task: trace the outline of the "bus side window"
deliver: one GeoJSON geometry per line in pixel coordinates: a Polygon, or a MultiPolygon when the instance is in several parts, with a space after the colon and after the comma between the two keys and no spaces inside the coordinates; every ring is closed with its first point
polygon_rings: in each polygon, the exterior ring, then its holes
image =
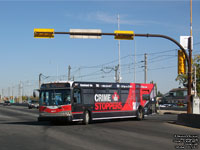
{"type": "Polygon", "coordinates": [[[94,104],[94,89],[92,88],[84,88],[83,87],[82,92],[83,98],[82,96],[83,100],[82,98],[83,104],[94,104]]]}
{"type": "Polygon", "coordinates": [[[149,101],[150,99],[150,95],[148,94],[143,94],[142,97],[143,100],[145,100],[149,101]]]}
{"type": "Polygon", "coordinates": [[[75,89],[73,94],[74,102],[74,103],[79,104],[81,104],[81,96],[80,89],[75,89]]]}
{"type": "MultiPolygon", "coordinates": [[[[126,103],[129,93],[129,89],[121,89],[121,99],[122,103],[126,103]]],[[[133,99],[133,97],[130,98],[133,99]]]]}

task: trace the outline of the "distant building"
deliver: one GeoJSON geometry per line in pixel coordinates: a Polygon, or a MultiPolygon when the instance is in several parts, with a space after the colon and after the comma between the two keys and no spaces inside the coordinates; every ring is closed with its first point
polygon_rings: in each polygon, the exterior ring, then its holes
{"type": "Polygon", "coordinates": [[[186,100],[187,94],[187,88],[175,88],[171,90],[162,97],[162,103],[168,103],[175,104],[182,103],[186,104],[187,102],[187,98],[186,100]]]}

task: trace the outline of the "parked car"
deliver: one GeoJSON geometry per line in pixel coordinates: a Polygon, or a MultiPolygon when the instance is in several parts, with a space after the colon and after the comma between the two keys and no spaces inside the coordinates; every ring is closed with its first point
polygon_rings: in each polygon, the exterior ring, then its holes
{"type": "Polygon", "coordinates": [[[6,100],[3,105],[6,106],[10,106],[11,105],[10,101],[6,100]]]}
{"type": "Polygon", "coordinates": [[[159,107],[173,107],[173,104],[160,104],[159,107]]]}
{"type": "Polygon", "coordinates": [[[36,108],[38,109],[39,107],[39,102],[35,100],[32,100],[28,102],[28,107],[29,109],[36,108]]]}
{"type": "Polygon", "coordinates": [[[162,104],[160,104],[159,107],[162,108],[166,107],[166,105],[162,104]]]}

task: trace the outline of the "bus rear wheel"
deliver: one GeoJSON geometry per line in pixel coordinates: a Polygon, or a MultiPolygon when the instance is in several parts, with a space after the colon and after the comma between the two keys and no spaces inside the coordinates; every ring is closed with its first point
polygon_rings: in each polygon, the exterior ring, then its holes
{"type": "Polygon", "coordinates": [[[141,108],[140,107],[137,111],[137,116],[136,116],[138,121],[141,121],[143,118],[144,114],[143,113],[143,109],[141,108]]]}
{"type": "Polygon", "coordinates": [[[85,111],[84,115],[83,124],[86,125],[90,123],[90,115],[88,111],[85,111]]]}

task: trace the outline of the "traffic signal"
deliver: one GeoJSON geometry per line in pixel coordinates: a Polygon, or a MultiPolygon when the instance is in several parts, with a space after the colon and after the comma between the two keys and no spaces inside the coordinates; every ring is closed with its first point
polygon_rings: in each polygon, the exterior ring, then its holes
{"type": "Polygon", "coordinates": [[[181,74],[185,74],[186,72],[186,61],[184,52],[182,50],[178,50],[178,74],[180,75],[181,74]]]}
{"type": "Polygon", "coordinates": [[[39,29],[35,28],[34,31],[34,38],[54,38],[54,29],[39,29]]]}
{"type": "Polygon", "coordinates": [[[113,32],[116,34],[115,37],[116,40],[133,40],[134,36],[134,32],[132,31],[121,31],[117,30],[113,32]]]}

